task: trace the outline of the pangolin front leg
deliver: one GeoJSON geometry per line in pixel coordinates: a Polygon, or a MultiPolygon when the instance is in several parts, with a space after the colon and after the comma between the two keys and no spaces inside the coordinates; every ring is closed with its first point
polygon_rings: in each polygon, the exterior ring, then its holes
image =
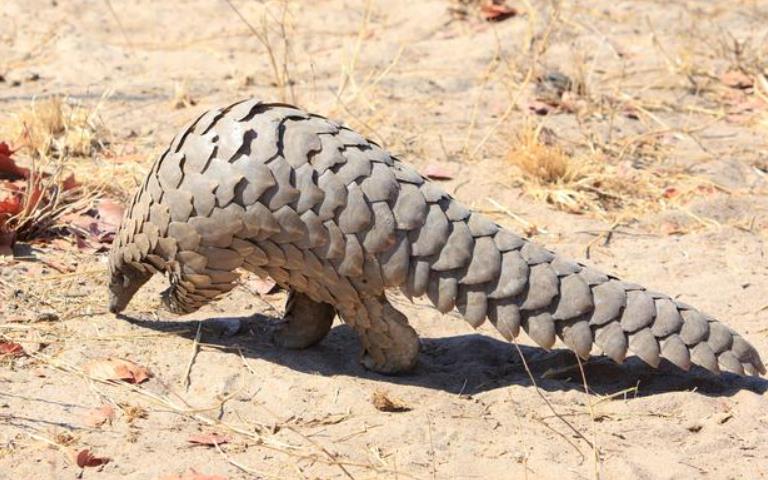
{"type": "Polygon", "coordinates": [[[181,313],[192,311],[235,287],[239,269],[270,277],[293,293],[284,332],[276,337],[287,346],[308,346],[324,336],[334,310],[360,335],[364,365],[385,372],[403,371],[415,365],[419,339],[404,317],[386,301],[385,290],[400,289],[410,298],[426,296],[441,313],[457,309],[470,324],[478,327],[487,317],[508,340],[517,336],[522,328],[541,347],[551,348],[558,339],[585,359],[595,348],[619,363],[631,352],[655,368],[663,358],[685,370],[696,364],[713,372],[764,373],[766,369],[756,351],[740,335],[713,318],[671,298],[563,258],[469,210],[403,162],[346,127],[288,105],[248,100],[205,113],[180,133],[154,165],[127,212],[110,255],[110,309],[120,312],[139,288],[156,271],[166,272],[172,285],[163,297],[169,309],[181,313]]]}

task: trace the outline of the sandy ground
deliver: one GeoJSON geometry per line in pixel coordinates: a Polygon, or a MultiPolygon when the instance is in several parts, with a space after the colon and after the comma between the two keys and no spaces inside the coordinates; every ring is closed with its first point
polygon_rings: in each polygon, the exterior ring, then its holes
{"type": "MultiPolygon", "coordinates": [[[[273,69],[263,44],[225,0],[165,1],[4,0],[0,5],[0,120],[10,120],[36,98],[60,93],[95,110],[109,131],[109,153],[78,160],[77,171],[113,179],[121,201],[176,131],[207,108],[251,96],[294,103],[353,125],[421,169],[435,163],[455,173],[443,186],[471,206],[561,252],[591,264],[698,306],[739,330],[767,357],[766,315],[768,284],[764,242],[768,226],[766,187],[768,115],[759,85],[731,88],[721,75],[737,68],[753,79],[768,73],[768,3],[761,1],[623,1],[509,2],[520,14],[495,24],[481,19],[477,2],[321,0],[291,3],[284,17],[282,3],[232,1],[259,35],[266,24],[277,67],[273,69]],[[685,201],[631,212],[571,214],[531,193],[505,155],[523,124],[542,121],[573,156],[603,153],[605,162],[661,172],[672,167],[716,185],[685,196],[685,201]],[[534,116],[537,78],[556,70],[581,83],[576,106],[534,116]],[[186,94],[195,104],[176,109],[177,93],[186,94]]],[[[300,352],[278,350],[265,339],[264,330],[282,307],[282,293],[254,297],[252,279],[224,300],[190,318],[176,318],[158,309],[162,278],[144,288],[122,320],[106,313],[105,255],[33,243],[30,260],[3,258],[0,335],[22,344],[31,356],[0,360],[0,479],[155,479],[195,470],[228,478],[610,479],[761,478],[768,477],[768,381],[754,378],[715,378],[697,370],[685,374],[667,365],[657,372],[632,359],[620,367],[597,357],[585,366],[588,395],[573,356],[564,351],[545,352],[520,338],[538,388],[524,370],[518,352],[487,325],[475,331],[459,319],[397,299],[425,342],[418,368],[411,374],[391,378],[366,372],[358,363],[353,332],[339,324],[319,346],[300,352]],[[105,357],[122,357],[149,368],[155,376],[141,385],[98,382],[84,372],[89,361],[105,357]],[[79,469],[70,455],[85,448],[112,460],[103,467],[79,469]],[[403,402],[408,412],[381,412],[371,402],[376,391],[403,402]],[[106,403],[117,412],[111,423],[90,427],[88,413],[106,403]],[[230,442],[216,447],[189,444],[191,435],[213,432],[226,436],[230,442]],[[66,266],[67,274],[47,267],[42,260],[66,266]]]]}

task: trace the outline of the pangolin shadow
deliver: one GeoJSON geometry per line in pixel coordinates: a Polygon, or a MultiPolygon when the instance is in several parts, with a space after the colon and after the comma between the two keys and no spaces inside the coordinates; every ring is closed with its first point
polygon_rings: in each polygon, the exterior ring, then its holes
{"type": "MultiPolygon", "coordinates": [[[[224,351],[269,361],[304,373],[331,376],[343,375],[369,379],[385,383],[418,386],[457,394],[470,395],[514,385],[534,387],[514,345],[487,335],[471,334],[437,338],[421,338],[422,348],[417,367],[409,373],[392,376],[381,375],[364,369],[358,361],[359,344],[354,331],[345,325],[338,325],[316,346],[303,350],[290,350],[276,347],[269,338],[270,323],[276,318],[257,314],[252,316],[211,318],[202,321],[202,342],[219,347],[224,351]],[[227,331],[227,326],[240,324],[236,332],[227,331]]],[[[761,394],[768,391],[768,380],[757,377],[744,377],[728,374],[719,377],[697,367],[686,373],[664,361],[659,369],[653,369],[634,357],[628,358],[623,365],[618,365],[604,357],[593,357],[582,365],[592,394],[609,395],[636,387],[627,397],[647,396],[676,391],[693,391],[710,396],[730,396],[741,390],[748,390],[761,394]]],[[[547,350],[536,347],[519,345],[538,387],[546,391],[583,391],[583,381],[574,353],[564,349],[547,350]]],[[[119,318],[139,327],[159,331],[170,331],[185,338],[194,339],[197,331],[197,321],[183,320],[152,320],[136,318],[121,314],[119,318]]]]}

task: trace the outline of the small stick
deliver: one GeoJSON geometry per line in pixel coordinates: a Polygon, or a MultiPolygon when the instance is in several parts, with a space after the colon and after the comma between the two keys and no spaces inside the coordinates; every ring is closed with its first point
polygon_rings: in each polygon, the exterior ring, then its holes
{"type": "Polygon", "coordinates": [[[581,359],[577,353],[576,356],[579,370],[581,374],[586,396],[587,396],[586,401],[588,408],[590,417],[592,421],[592,432],[595,446],[593,448],[594,472],[594,478],[598,480],[599,478],[600,453],[597,447],[597,434],[595,426],[596,420],[594,409],[594,406],[590,397],[590,391],[581,359]]]}
{"type": "MultiPolygon", "coordinates": [[[[516,340],[514,338],[512,342],[520,356],[524,367],[533,385],[536,392],[546,404],[552,413],[566,425],[569,429],[573,431],[575,435],[585,441],[594,451],[595,447],[594,444],[561,415],[556,411],[547,397],[543,395],[538,386],[530,369],[523,353],[516,340]]],[[[552,429],[552,430],[566,440],[582,457],[583,460],[585,457],[583,453],[570,439],[556,430],[552,429]]],[[[550,428],[546,423],[542,422],[550,428]]]]}
{"type": "Polygon", "coordinates": [[[542,233],[543,234],[548,234],[547,230],[540,228],[536,225],[529,222],[502,205],[497,201],[491,198],[487,198],[488,201],[503,213],[519,223],[523,226],[528,230],[533,229],[542,233]]]}
{"type": "Polygon", "coordinates": [[[198,325],[195,337],[193,342],[192,349],[192,353],[185,372],[184,380],[183,384],[186,392],[190,385],[190,381],[191,369],[193,365],[199,350],[199,346],[201,335],[202,321],[198,321],[198,325]]]}

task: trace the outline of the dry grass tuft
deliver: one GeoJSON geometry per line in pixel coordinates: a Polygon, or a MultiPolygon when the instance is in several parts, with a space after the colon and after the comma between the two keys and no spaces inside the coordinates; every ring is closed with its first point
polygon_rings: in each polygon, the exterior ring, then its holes
{"type": "Polygon", "coordinates": [[[627,161],[615,164],[603,153],[572,154],[559,145],[553,134],[541,126],[524,125],[507,155],[507,160],[518,169],[522,176],[522,186],[528,194],[539,200],[544,200],[558,208],[570,213],[583,214],[590,213],[615,221],[632,219],[679,204],[704,191],[709,192],[718,188],[708,180],[688,175],[679,170],[657,167],[637,168],[627,161]]]}
{"type": "Polygon", "coordinates": [[[583,168],[575,159],[570,156],[559,146],[554,143],[549,132],[543,129],[543,124],[536,127],[527,126],[518,133],[516,142],[507,154],[508,160],[520,169],[526,178],[536,183],[544,185],[563,185],[568,184],[580,178],[583,168]]]}
{"type": "Polygon", "coordinates": [[[77,103],[67,101],[64,97],[55,96],[46,99],[33,101],[29,107],[12,116],[9,122],[0,126],[0,130],[34,158],[45,159],[60,159],[68,157],[89,157],[106,149],[108,143],[108,131],[98,117],[98,106],[90,110],[77,103]]]}
{"type": "Polygon", "coordinates": [[[25,173],[17,180],[13,176],[0,182],[0,200],[5,199],[5,204],[0,221],[0,243],[4,252],[17,240],[31,240],[37,238],[54,236],[61,232],[62,220],[69,215],[77,215],[92,208],[94,199],[101,195],[112,182],[107,173],[96,167],[92,161],[107,151],[109,132],[98,116],[99,104],[89,109],[78,103],[57,96],[35,101],[0,123],[0,140],[7,139],[14,143],[13,159],[25,173]]]}

